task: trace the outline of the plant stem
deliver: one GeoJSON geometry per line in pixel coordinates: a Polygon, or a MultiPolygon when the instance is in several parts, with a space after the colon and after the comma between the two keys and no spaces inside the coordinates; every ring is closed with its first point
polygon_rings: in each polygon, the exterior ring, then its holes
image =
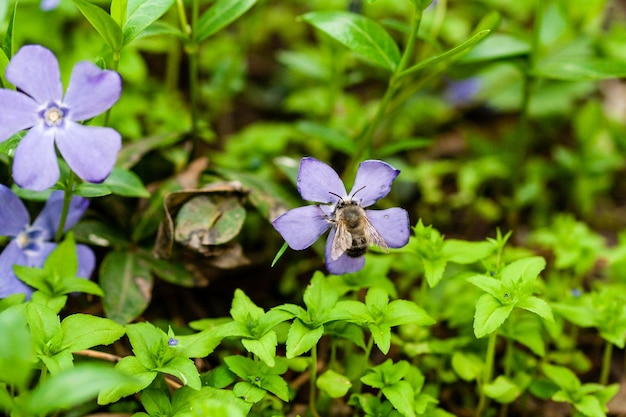
{"type": "Polygon", "coordinates": [[[63,207],[62,208],[61,215],[55,236],[55,241],[58,242],[62,239],[69,210],[69,208],[73,194],[73,187],[75,179],[75,175],[73,171],[70,171],[69,177],[64,189],[63,207]]]}
{"type": "Polygon", "coordinates": [[[603,352],[602,366],[600,378],[599,382],[603,385],[607,385],[609,380],[610,369],[612,360],[613,344],[605,340],[604,354],[603,352]]]}
{"type": "Polygon", "coordinates": [[[480,417],[487,405],[488,400],[484,393],[484,385],[490,382],[492,378],[493,368],[495,353],[495,348],[497,336],[497,331],[495,331],[490,334],[488,342],[487,350],[485,360],[485,364],[482,379],[479,384],[478,389],[480,390],[479,399],[479,403],[476,410],[476,417],[480,417]]]}
{"type": "Polygon", "coordinates": [[[309,402],[309,406],[310,410],[314,417],[319,417],[316,407],[316,398],[317,388],[316,384],[317,374],[317,345],[314,345],[311,351],[311,361],[309,375],[310,373],[310,382],[309,402]]]}
{"type": "Polygon", "coordinates": [[[416,8],[413,14],[411,31],[407,40],[407,44],[398,65],[394,70],[389,80],[387,88],[383,97],[372,119],[364,128],[358,136],[356,140],[358,146],[357,151],[348,167],[349,172],[355,170],[357,162],[366,159],[370,158],[373,152],[373,139],[376,132],[387,113],[389,105],[401,86],[400,78],[398,77],[408,65],[413,56],[417,36],[422,18],[422,11],[416,8]]]}
{"type": "Polygon", "coordinates": [[[190,107],[191,122],[192,150],[190,153],[190,159],[194,159],[198,148],[198,100],[199,89],[198,60],[198,53],[199,45],[195,39],[199,9],[199,0],[192,0],[191,25],[190,29],[191,33],[190,42],[188,46],[187,51],[189,62],[189,85],[190,107]]]}

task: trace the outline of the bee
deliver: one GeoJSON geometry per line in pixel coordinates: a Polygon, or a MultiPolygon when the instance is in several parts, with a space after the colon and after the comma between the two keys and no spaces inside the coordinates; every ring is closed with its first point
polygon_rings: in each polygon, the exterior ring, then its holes
{"type": "Polygon", "coordinates": [[[380,233],[376,230],[367,217],[365,210],[361,207],[360,203],[352,199],[346,200],[337,195],[340,199],[333,212],[333,217],[327,220],[336,226],[335,235],[331,244],[331,259],[336,260],[344,253],[351,257],[356,258],[364,255],[371,244],[376,245],[386,251],[388,247],[380,233]]]}

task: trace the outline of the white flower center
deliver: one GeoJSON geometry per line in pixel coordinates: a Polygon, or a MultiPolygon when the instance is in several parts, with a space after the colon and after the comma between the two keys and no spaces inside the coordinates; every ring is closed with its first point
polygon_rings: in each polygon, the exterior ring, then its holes
{"type": "Polygon", "coordinates": [[[66,115],[67,109],[63,108],[55,103],[50,103],[46,109],[41,113],[40,113],[44,120],[46,126],[51,127],[61,126],[66,115]]]}
{"type": "Polygon", "coordinates": [[[16,236],[15,240],[19,247],[27,256],[31,256],[36,254],[42,249],[45,239],[45,235],[44,230],[38,227],[35,227],[28,225],[16,236]]]}

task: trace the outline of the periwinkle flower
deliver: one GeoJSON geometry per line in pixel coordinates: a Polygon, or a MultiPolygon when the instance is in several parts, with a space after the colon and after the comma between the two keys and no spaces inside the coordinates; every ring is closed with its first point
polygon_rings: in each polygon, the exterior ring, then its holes
{"type": "Polygon", "coordinates": [[[326,267],[331,274],[343,274],[358,271],[364,266],[364,254],[368,245],[373,243],[384,248],[400,248],[408,243],[410,232],[408,212],[401,208],[392,208],[384,210],[364,210],[389,193],[392,183],[401,171],[382,161],[370,160],[362,162],[359,166],[352,191],[347,194],[343,183],[336,172],[328,165],[311,157],[306,157],[301,160],[297,181],[298,191],[304,200],[316,202],[321,204],[301,207],[290,210],[274,220],[272,224],[293,250],[302,250],[308,248],[325,232],[330,228],[325,253],[326,267]]]}
{"type": "Polygon", "coordinates": [[[45,11],[49,11],[54,9],[59,5],[60,1],[61,0],[42,0],[40,4],[40,8],[45,11]]]}
{"type": "MultiPolygon", "coordinates": [[[[25,293],[28,297],[34,290],[17,278],[13,270],[13,265],[20,265],[32,267],[42,267],[49,254],[54,250],[57,244],[50,241],[54,238],[61,216],[64,195],[62,191],[53,191],[51,195],[36,220],[31,225],[29,213],[20,199],[7,187],[0,184],[0,236],[8,236],[13,238],[0,255],[0,298],[17,293],[25,293]]],[[[89,247],[80,244],[76,246],[78,261],[78,277],[90,277],[95,265],[95,256],[89,247]]],[[[75,196],[71,200],[64,230],[68,230],[76,224],[87,208],[89,203],[87,199],[75,196]]]]}
{"type": "Polygon", "coordinates": [[[48,49],[38,45],[28,45],[21,48],[12,58],[6,68],[6,79],[17,87],[19,91],[0,89],[0,142],[25,129],[30,129],[18,144],[13,165],[13,175],[16,183],[22,187],[35,190],[44,190],[54,185],[60,176],[55,147],[73,171],[82,179],[89,182],[102,182],[111,172],[121,146],[121,136],[115,129],[103,127],[87,126],[79,123],[102,113],[111,107],[121,96],[121,77],[117,72],[101,69],[89,62],[79,62],[74,66],[67,90],[64,96],[57,59],[48,49]]]}

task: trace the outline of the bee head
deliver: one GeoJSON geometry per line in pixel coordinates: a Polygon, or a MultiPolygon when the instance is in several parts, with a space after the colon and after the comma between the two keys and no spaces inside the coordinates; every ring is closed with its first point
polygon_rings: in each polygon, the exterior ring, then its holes
{"type": "Polygon", "coordinates": [[[365,185],[357,190],[350,196],[346,199],[335,193],[329,191],[329,193],[339,198],[339,200],[335,208],[341,208],[352,205],[360,205],[362,201],[363,200],[358,201],[354,200],[354,196],[360,191],[366,187],[365,185]]]}

